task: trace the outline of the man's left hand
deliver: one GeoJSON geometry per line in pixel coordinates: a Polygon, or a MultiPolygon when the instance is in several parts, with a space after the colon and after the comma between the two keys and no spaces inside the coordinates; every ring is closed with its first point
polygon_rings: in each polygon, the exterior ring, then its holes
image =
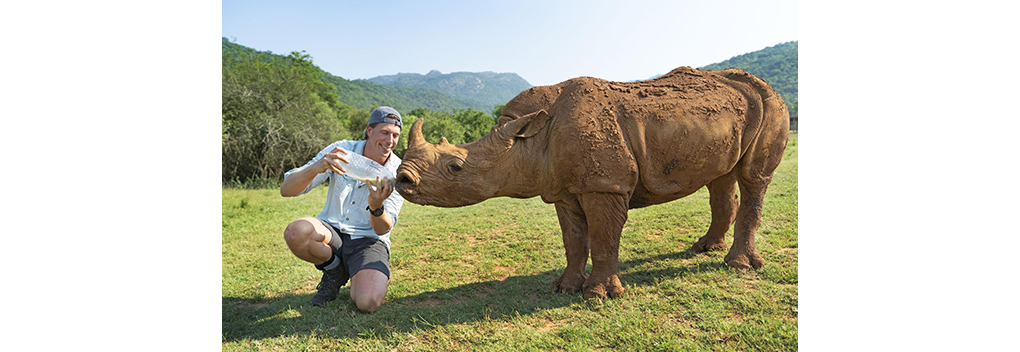
{"type": "Polygon", "coordinates": [[[393,190],[393,183],[387,178],[383,178],[377,175],[376,180],[376,187],[370,187],[368,198],[368,204],[371,209],[380,209],[383,205],[383,201],[390,196],[393,190]]]}

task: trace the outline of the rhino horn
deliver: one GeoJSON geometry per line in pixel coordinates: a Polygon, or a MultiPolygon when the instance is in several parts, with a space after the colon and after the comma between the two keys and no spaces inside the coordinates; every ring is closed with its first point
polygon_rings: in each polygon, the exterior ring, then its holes
{"type": "Polygon", "coordinates": [[[418,118],[413,124],[409,132],[408,139],[408,148],[419,148],[423,147],[427,143],[424,138],[422,131],[422,126],[424,122],[423,118],[418,118]]]}

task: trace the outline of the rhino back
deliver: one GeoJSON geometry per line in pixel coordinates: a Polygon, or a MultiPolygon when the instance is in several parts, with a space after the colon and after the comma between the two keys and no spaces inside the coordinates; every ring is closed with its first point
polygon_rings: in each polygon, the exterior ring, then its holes
{"type": "Polygon", "coordinates": [[[617,101],[621,116],[619,120],[638,166],[640,183],[632,197],[632,208],[670,201],[693,193],[713,180],[730,172],[738,163],[761,121],[762,99],[755,89],[748,84],[728,78],[724,71],[695,70],[683,66],[655,80],[616,85],[619,96],[617,101]]]}

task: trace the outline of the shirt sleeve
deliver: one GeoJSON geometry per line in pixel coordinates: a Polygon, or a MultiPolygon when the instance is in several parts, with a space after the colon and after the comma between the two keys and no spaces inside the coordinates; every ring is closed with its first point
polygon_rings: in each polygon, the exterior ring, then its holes
{"type": "MultiPolygon", "coordinates": [[[[284,175],[284,181],[292,173],[307,167],[316,162],[336,147],[345,147],[339,142],[335,142],[322,150],[311,160],[304,165],[300,167],[289,170],[284,175]]],[[[302,195],[310,191],[310,190],[327,181],[333,174],[332,170],[327,170],[327,171],[317,174],[305,189],[296,195],[302,195]]]]}

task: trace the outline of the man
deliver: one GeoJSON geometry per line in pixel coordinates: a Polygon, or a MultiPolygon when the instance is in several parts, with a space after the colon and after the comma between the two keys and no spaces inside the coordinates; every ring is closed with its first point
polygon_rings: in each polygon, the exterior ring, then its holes
{"type": "Polygon", "coordinates": [[[337,141],[320,151],[316,157],[303,166],[288,171],[281,186],[281,196],[288,197],[300,195],[327,181],[329,189],[325,206],[317,217],[304,217],[290,223],[284,231],[285,241],[294,255],[315,265],[323,274],[311,304],[322,307],[328,302],[336,299],[339,288],[351,280],[350,296],[360,311],[372,313],[380,308],[388,288],[390,232],[395,225],[404,199],[397,192],[393,192],[393,183],[387,179],[380,179],[377,188],[346,175],[343,165],[349,160],[343,156],[358,152],[394,173],[401,162],[392,152],[397,143],[402,126],[400,114],[392,108],[383,106],[372,111],[365,132],[365,141],[337,141]]]}

